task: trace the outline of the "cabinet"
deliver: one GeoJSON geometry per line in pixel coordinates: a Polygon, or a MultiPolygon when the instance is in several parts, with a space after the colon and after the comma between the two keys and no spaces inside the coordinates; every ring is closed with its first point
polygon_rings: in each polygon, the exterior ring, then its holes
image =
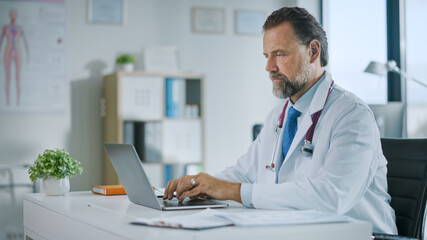
{"type": "MultiPolygon", "coordinates": [[[[203,104],[203,76],[192,74],[164,74],[144,72],[116,72],[104,77],[103,94],[104,98],[103,105],[103,141],[111,143],[124,143],[133,144],[140,158],[151,183],[156,186],[164,187],[168,180],[190,174],[194,174],[202,170],[204,165],[204,127],[203,104]]],[[[118,184],[119,180],[107,155],[104,152],[104,161],[103,184],[118,184]]]]}

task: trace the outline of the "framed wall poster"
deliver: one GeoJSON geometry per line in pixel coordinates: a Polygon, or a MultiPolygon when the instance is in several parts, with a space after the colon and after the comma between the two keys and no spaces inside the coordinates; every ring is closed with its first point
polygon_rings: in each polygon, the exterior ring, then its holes
{"type": "Polygon", "coordinates": [[[235,13],[235,33],[237,34],[254,35],[258,35],[262,34],[262,27],[267,17],[267,15],[265,12],[253,10],[236,10],[235,13]]]}
{"type": "Polygon", "coordinates": [[[144,71],[161,72],[176,72],[179,70],[178,55],[178,50],[176,46],[149,46],[144,49],[143,54],[144,71]]]}
{"type": "Polygon", "coordinates": [[[65,113],[67,105],[67,95],[69,88],[66,71],[67,27],[66,7],[65,0],[54,0],[10,1],[0,0],[0,26],[3,30],[0,40],[0,114],[29,113],[65,113]],[[21,54],[13,54],[17,52],[21,54]]]}
{"type": "Polygon", "coordinates": [[[123,25],[125,21],[126,0],[88,0],[88,23],[112,24],[123,25]]]}
{"type": "Polygon", "coordinates": [[[200,33],[215,33],[220,34],[225,32],[225,13],[224,9],[220,8],[196,7],[192,7],[192,28],[193,32],[200,33]]]}

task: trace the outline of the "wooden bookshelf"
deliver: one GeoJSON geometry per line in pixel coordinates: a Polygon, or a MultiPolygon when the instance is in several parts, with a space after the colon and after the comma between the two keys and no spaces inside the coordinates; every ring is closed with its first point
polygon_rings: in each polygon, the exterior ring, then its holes
{"type": "MultiPolygon", "coordinates": [[[[104,109],[103,124],[103,141],[111,143],[129,143],[134,145],[142,161],[145,170],[153,185],[164,187],[167,179],[183,176],[188,169],[203,169],[205,156],[204,139],[203,75],[178,73],[174,74],[142,72],[127,72],[119,71],[104,77],[103,94],[104,109]]],[[[119,184],[120,182],[108,157],[104,151],[103,184],[119,184]]]]}

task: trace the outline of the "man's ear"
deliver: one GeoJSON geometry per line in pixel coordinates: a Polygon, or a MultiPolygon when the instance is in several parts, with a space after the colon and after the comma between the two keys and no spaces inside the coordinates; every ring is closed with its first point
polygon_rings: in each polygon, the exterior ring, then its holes
{"type": "Polygon", "coordinates": [[[319,57],[320,59],[321,46],[320,42],[316,39],[314,39],[309,43],[308,47],[309,45],[310,57],[311,55],[310,63],[311,63],[315,62],[319,57]]]}

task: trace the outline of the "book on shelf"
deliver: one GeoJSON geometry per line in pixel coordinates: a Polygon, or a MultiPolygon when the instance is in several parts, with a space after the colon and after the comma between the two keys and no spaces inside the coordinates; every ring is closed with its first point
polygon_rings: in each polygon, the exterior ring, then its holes
{"type": "Polygon", "coordinates": [[[174,179],[184,177],[186,174],[187,176],[187,165],[179,164],[168,164],[164,165],[164,185],[166,186],[168,182],[169,181],[174,179]]]}
{"type": "Polygon", "coordinates": [[[172,171],[172,165],[164,165],[164,186],[166,187],[169,181],[173,180],[172,171]]]}
{"type": "Polygon", "coordinates": [[[135,127],[134,128],[134,146],[137,153],[142,162],[145,158],[145,134],[145,123],[143,122],[134,122],[135,127]]]}
{"type": "Polygon", "coordinates": [[[100,185],[98,186],[92,186],[92,192],[96,194],[107,195],[126,195],[126,193],[123,186],[121,185],[100,185]]]}
{"type": "Polygon", "coordinates": [[[187,109],[189,105],[191,109],[192,108],[197,108],[195,113],[193,109],[190,114],[186,113],[186,117],[196,117],[200,116],[201,110],[200,108],[201,104],[201,81],[198,79],[186,79],[186,84],[185,88],[186,94],[186,100],[185,98],[186,103],[186,107],[187,109]]]}
{"type": "Polygon", "coordinates": [[[124,124],[124,139],[123,143],[133,145],[141,161],[150,163],[157,162],[161,162],[162,158],[162,123],[159,121],[148,122],[144,122],[126,121],[124,124]]]}
{"type": "Polygon", "coordinates": [[[143,161],[149,163],[161,162],[162,160],[162,123],[160,122],[145,122],[144,132],[139,134],[143,134],[144,141],[143,152],[144,154],[143,161]]]}
{"type": "Polygon", "coordinates": [[[124,122],[123,131],[123,135],[124,133],[123,139],[123,143],[126,144],[130,144],[135,145],[135,123],[131,121],[126,121],[124,122]]]}
{"type": "Polygon", "coordinates": [[[183,117],[185,109],[186,101],[186,83],[185,79],[179,78],[166,78],[166,95],[165,93],[166,101],[166,117],[175,118],[179,117],[183,117]]]}

